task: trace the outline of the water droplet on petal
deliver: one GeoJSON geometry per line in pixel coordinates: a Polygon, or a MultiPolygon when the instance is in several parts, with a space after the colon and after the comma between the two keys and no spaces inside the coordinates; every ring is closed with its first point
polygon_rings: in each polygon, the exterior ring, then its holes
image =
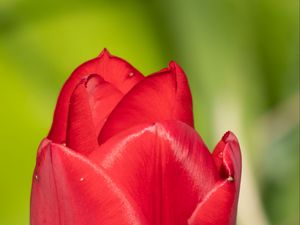
{"type": "Polygon", "coordinates": [[[34,176],[35,181],[38,181],[39,179],[39,177],[36,173],[34,176]]]}
{"type": "Polygon", "coordinates": [[[128,77],[130,77],[134,76],[134,72],[130,72],[128,75],[128,77]]]}
{"type": "Polygon", "coordinates": [[[80,179],[80,182],[84,181],[84,178],[82,176],[80,179]]]}
{"type": "Polygon", "coordinates": [[[230,176],[226,179],[230,182],[233,182],[234,181],[234,177],[230,176]]]}

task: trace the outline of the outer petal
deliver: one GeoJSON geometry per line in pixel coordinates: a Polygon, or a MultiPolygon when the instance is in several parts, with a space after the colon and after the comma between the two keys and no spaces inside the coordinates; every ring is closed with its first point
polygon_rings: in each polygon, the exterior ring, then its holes
{"type": "Polygon", "coordinates": [[[130,197],[123,192],[120,188],[101,168],[97,167],[84,157],[60,145],[50,143],[46,140],[41,146],[38,155],[37,164],[33,181],[31,200],[31,225],[88,225],[141,224],[150,224],[142,218],[138,207],[136,207],[130,197]]]}
{"type": "Polygon", "coordinates": [[[128,192],[141,208],[144,214],[151,224],[177,225],[187,224],[188,219],[197,205],[217,182],[218,174],[212,157],[201,139],[198,135],[191,127],[184,123],[177,121],[166,121],[161,123],[157,123],[153,125],[139,125],[125,131],[111,138],[90,155],[89,158],[98,165],[101,165],[111,177],[121,183],[128,192]]]}
{"type": "Polygon", "coordinates": [[[218,167],[221,180],[219,182],[211,191],[203,201],[199,203],[196,209],[193,214],[189,220],[189,224],[194,225],[232,225],[236,224],[236,216],[240,183],[241,171],[241,157],[240,150],[238,142],[236,138],[231,132],[227,132],[219,143],[216,147],[213,156],[218,167]]]}
{"type": "Polygon", "coordinates": [[[77,68],[66,82],[60,93],[54,115],[54,118],[52,126],[48,136],[48,138],[58,143],[62,143],[66,141],[66,135],[67,121],[69,110],[69,104],[71,96],[75,88],[82,79],[92,74],[97,74],[101,76],[105,81],[112,85],[123,93],[127,93],[133,86],[143,79],[143,75],[129,64],[125,61],[117,57],[110,55],[105,48],[100,55],[96,58],[89,61],[83,64],[77,68]]]}
{"type": "Polygon", "coordinates": [[[165,120],[179,120],[193,126],[192,100],[190,91],[188,86],[188,82],[184,73],[180,67],[175,62],[171,62],[168,69],[163,70],[146,78],[132,89],[120,102],[110,115],[101,132],[99,138],[99,143],[103,143],[108,139],[119,132],[140,123],[148,123],[165,120]]]}

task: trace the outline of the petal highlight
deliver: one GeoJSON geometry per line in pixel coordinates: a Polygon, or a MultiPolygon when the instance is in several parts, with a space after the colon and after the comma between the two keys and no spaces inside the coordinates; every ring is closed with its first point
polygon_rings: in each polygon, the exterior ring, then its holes
{"type": "Polygon", "coordinates": [[[141,207],[142,211],[150,224],[179,225],[185,224],[197,205],[217,182],[218,174],[212,157],[208,150],[199,136],[192,128],[183,122],[175,121],[166,121],[161,123],[156,123],[152,125],[138,125],[130,129],[126,130],[111,138],[90,155],[89,159],[99,166],[103,167],[108,174],[115,180],[119,182],[134,200],[141,207]]]}

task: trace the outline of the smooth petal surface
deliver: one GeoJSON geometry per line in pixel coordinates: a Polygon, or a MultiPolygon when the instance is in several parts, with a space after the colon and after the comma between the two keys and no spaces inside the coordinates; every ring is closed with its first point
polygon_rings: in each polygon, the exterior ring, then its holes
{"type": "Polygon", "coordinates": [[[93,75],[89,77],[89,78],[86,84],[86,88],[89,94],[89,102],[97,135],[98,136],[100,131],[102,128],[108,116],[124,95],[121,91],[97,75],[93,75]]]}
{"type": "Polygon", "coordinates": [[[100,131],[109,114],[124,95],[121,92],[110,84],[102,79],[102,77],[98,75],[90,75],[78,84],[73,93],[70,100],[68,122],[67,128],[66,145],[74,150],[83,154],[87,154],[94,150],[98,146],[98,142],[97,138],[100,131]]]}
{"type": "Polygon", "coordinates": [[[187,224],[187,221],[196,207],[199,201],[202,201],[216,183],[218,178],[218,172],[211,155],[201,139],[194,129],[182,122],[178,121],[167,121],[160,123],[156,123],[152,125],[139,125],[120,133],[116,135],[100,146],[98,150],[92,152],[89,158],[94,163],[104,168],[108,175],[113,179],[119,182],[141,209],[148,221],[153,225],[180,225],[187,224]]]}
{"type": "Polygon", "coordinates": [[[120,102],[112,112],[100,133],[99,140],[99,144],[103,143],[112,136],[123,130],[131,127],[140,123],[148,123],[166,120],[178,120],[184,122],[193,127],[192,99],[187,80],[185,75],[181,68],[174,62],[171,62],[168,69],[165,69],[157,73],[147,77],[130,91],[120,102]]]}
{"type": "Polygon", "coordinates": [[[96,140],[97,135],[95,126],[93,122],[92,113],[91,108],[89,102],[89,96],[87,91],[85,87],[85,81],[83,80],[75,89],[72,96],[70,100],[68,122],[67,127],[66,146],[73,149],[75,151],[79,152],[83,154],[88,154],[98,146],[97,139],[96,140]]]}
{"type": "Polygon", "coordinates": [[[78,67],[71,75],[64,85],[60,93],[54,115],[53,123],[50,131],[47,137],[57,143],[64,143],[66,140],[66,132],[68,120],[70,98],[78,84],[84,78],[92,74],[96,74],[101,76],[103,80],[110,84],[118,90],[124,94],[125,94],[136,84],[143,79],[143,75],[124,60],[114,56],[111,56],[105,48],[98,57],[87,62],[78,67]]]}
{"type": "Polygon", "coordinates": [[[33,180],[31,200],[31,225],[100,225],[130,224],[145,225],[150,224],[144,219],[139,209],[126,193],[122,191],[116,183],[100,168],[91,163],[88,159],[61,145],[51,143],[47,141],[42,144],[38,154],[37,163],[33,180]]]}
{"type": "Polygon", "coordinates": [[[236,219],[237,207],[239,192],[241,173],[241,159],[240,148],[237,140],[235,136],[231,132],[227,132],[223,137],[216,147],[213,154],[216,164],[219,170],[219,174],[221,179],[218,184],[214,187],[202,202],[200,202],[193,214],[189,220],[190,225],[236,225],[236,219]]]}

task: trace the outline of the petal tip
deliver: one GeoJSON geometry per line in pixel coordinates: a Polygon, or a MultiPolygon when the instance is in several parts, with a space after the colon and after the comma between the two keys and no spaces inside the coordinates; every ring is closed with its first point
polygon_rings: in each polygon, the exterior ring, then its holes
{"type": "Polygon", "coordinates": [[[104,48],[101,52],[98,57],[100,58],[101,57],[110,57],[111,55],[107,48],[104,48]]]}
{"type": "Polygon", "coordinates": [[[230,182],[237,180],[239,184],[241,172],[241,161],[242,161],[240,148],[238,140],[234,133],[230,131],[227,131],[223,136],[221,140],[217,145],[213,153],[213,156],[218,169],[220,172],[220,176],[230,182]]]}
{"type": "Polygon", "coordinates": [[[223,135],[222,140],[222,141],[226,143],[231,142],[238,142],[238,140],[235,134],[231,131],[228,131],[223,135]]]}
{"type": "Polygon", "coordinates": [[[168,65],[168,68],[171,70],[175,70],[180,66],[173,60],[171,60],[168,65]]]}

